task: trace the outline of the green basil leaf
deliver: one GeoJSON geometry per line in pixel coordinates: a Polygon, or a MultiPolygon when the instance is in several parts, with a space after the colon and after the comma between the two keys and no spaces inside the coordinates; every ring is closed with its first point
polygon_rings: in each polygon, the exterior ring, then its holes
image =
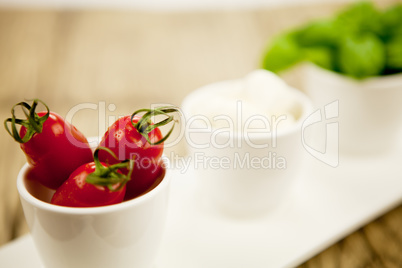
{"type": "Polygon", "coordinates": [[[333,19],[327,20],[321,20],[312,22],[303,27],[295,33],[295,38],[298,44],[302,46],[323,46],[334,47],[336,46],[340,36],[342,36],[342,32],[343,30],[338,27],[335,23],[333,19]]]}
{"type": "Polygon", "coordinates": [[[373,34],[366,34],[359,36],[351,36],[345,37],[339,47],[338,56],[338,65],[342,73],[358,78],[364,78],[364,77],[380,75],[385,66],[385,49],[381,40],[373,34]]]}
{"type": "Polygon", "coordinates": [[[318,46],[316,47],[311,47],[303,49],[305,60],[313,63],[323,68],[330,70],[335,70],[336,68],[333,55],[334,55],[334,53],[333,49],[328,47],[322,46],[318,46]]]}
{"type": "Polygon", "coordinates": [[[402,35],[402,4],[397,4],[390,7],[384,11],[381,17],[381,22],[383,26],[383,31],[380,36],[386,41],[394,38],[397,36],[402,35]]]}
{"type": "Polygon", "coordinates": [[[402,71],[402,35],[395,37],[388,42],[387,42],[385,46],[386,50],[386,67],[390,69],[401,69],[402,71]]]}
{"type": "Polygon", "coordinates": [[[303,56],[300,48],[293,38],[293,33],[283,35],[279,36],[273,40],[264,55],[262,65],[263,68],[271,71],[277,73],[281,71],[291,67],[302,60],[303,56]]]}
{"type": "Polygon", "coordinates": [[[372,2],[361,2],[350,6],[337,14],[335,21],[336,27],[341,28],[344,33],[355,34],[360,34],[373,33],[377,35],[381,34],[383,31],[383,26],[381,22],[382,18],[381,12],[376,8],[372,2]]]}

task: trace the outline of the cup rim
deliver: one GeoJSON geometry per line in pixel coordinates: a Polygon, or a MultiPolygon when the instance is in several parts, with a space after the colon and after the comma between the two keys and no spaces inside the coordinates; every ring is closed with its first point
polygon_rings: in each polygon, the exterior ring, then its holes
{"type": "Polygon", "coordinates": [[[18,173],[17,180],[17,189],[20,197],[33,206],[43,210],[61,214],[82,215],[93,215],[105,213],[116,212],[124,210],[130,207],[134,207],[139,206],[143,203],[155,197],[155,196],[169,185],[171,178],[171,171],[169,167],[169,161],[166,157],[162,156],[162,159],[166,168],[164,177],[158,185],[150,191],[142,195],[130,200],[124,201],[120,203],[111,205],[95,207],[69,207],[50,204],[50,203],[40,200],[32,195],[25,186],[25,175],[29,167],[29,163],[25,163],[18,173]]]}
{"type": "MultiPolygon", "coordinates": [[[[302,109],[302,113],[294,125],[285,129],[276,131],[276,136],[287,136],[292,134],[296,131],[300,129],[303,124],[304,120],[313,112],[314,107],[312,102],[306,94],[305,94],[300,90],[288,85],[288,89],[292,91],[292,93],[297,95],[296,98],[297,102],[301,105],[302,109]]],[[[194,90],[187,95],[183,100],[181,105],[181,109],[185,117],[196,115],[192,113],[190,111],[191,106],[197,101],[197,97],[204,92],[208,91],[212,91],[216,86],[221,85],[232,83],[240,79],[234,79],[228,80],[220,81],[206,85],[194,90]]],[[[257,140],[263,140],[272,138],[273,133],[247,133],[248,137],[257,140]]],[[[234,139],[244,139],[243,131],[240,133],[236,131],[230,134],[234,139]]],[[[210,133],[220,128],[213,128],[212,126],[211,130],[207,130],[204,128],[196,129],[201,133],[210,133]]],[[[225,137],[230,136],[225,132],[220,133],[225,137]]],[[[195,123],[196,127],[198,125],[195,123]]]]}
{"type": "Polygon", "coordinates": [[[324,68],[313,63],[307,62],[309,63],[305,63],[303,68],[308,71],[315,71],[325,79],[332,79],[331,82],[333,82],[333,79],[337,79],[342,82],[351,84],[356,85],[364,90],[384,90],[384,82],[388,86],[398,87],[401,84],[402,72],[393,74],[376,76],[372,76],[361,79],[354,78],[350,76],[330,70],[324,68]]]}

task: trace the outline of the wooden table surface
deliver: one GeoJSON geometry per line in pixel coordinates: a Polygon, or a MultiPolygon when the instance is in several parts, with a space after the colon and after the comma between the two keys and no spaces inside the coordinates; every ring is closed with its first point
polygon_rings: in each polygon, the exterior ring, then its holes
{"type": "MultiPolygon", "coordinates": [[[[102,135],[108,122],[103,121],[121,115],[129,114],[135,109],[155,103],[180,104],[185,95],[198,87],[212,82],[240,77],[259,67],[261,54],[270,38],[284,29],[303,23],[310,19],[330,15],[343,5],[305,6],[245,11],[221,11],[178,13],[155,13],[139,11],[97,10],[0,10],[0,118],[9,118],[11,105],[25,99],[40,98],[48,104],[50,108],[63,116],[72,115],[73,109],[80,109],[72,118],[72,122],[87,136],[102,135]]],[[[340,241],[299,267],[402,267],[402,205],[391,211],[340,241]]],[[[25,161],[24,154],[3,129],[0,133],[0,246],[28,232],[19,201],[16,186],[17,173],[25,161]]],[[[296,73],[284,78],[293,85],[298,87],[299,79],[296,73]]],[[[387,5],[394,1],[382,1],[380,5],[387,5]]],[[[183,154],[179,145],[175,150],[183,154]]]]}

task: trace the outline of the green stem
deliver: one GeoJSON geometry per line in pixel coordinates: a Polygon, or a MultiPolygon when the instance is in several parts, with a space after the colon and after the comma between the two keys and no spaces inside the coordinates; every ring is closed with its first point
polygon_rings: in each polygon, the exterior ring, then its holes
{"type": "Polygon", "coordinates": [[[98,155],[100,150],[103,150],[107,152],[117,159],[117,156],[109,149],[105,147],[99,147],[95,150],[94,155],[95,171],[87,176],[86,181],[91,184],[108,187],[109,190],[114,191],[118,191],[130,180],[133,169],[134,160],[126,160],[116,164],[108,166],[103,166],[100,161],[98,155]],[[118,172],[117,171],[124,168],[128,168],[130,172],[126,175],[118,172]],[[115,188],[116,184],[119,187],[115,188]]]}
{"type": "Polygon", "coordinates": [[[176,122],[173,116],[168,114],[173,113],[180,112],[178,108],[174,106],[164,106],[151,109],[141,109],[134,112],[131,117],[131,121],[133,125],[142,136],[146,139],[149,144],[153,145],[157,145],[163,143],[170,136],[173,131],[175,125],[174,122],[168,133],[157,142],[151,142],[148,134],[156,128],[166,125],[173,121],[176,122]],[[152,124],[151,118],[158,115],[162,115],[167,117],[161,121],[152,124]],[[135,115],[140,113],[144,113],[140,120],[136,123],[132,122],[135,115]]]}
{"type": "Polygon", "coordinates": [[[44,122],[47,120],[50,114],[50,111],[47,105],[42,101],[38,99],[34,99],[32,106],[25,102],[21,102],[14,105],[11,110],[12,117],[8,118],[4,121],[4,125],[6,130],[14,139],[16,141],[20,143],[25,143],[29,141],[35,133],[41,133],[42,131],[44,122]],[[43,104],[45,106],[47,113],[41,117],[36,113],[36,109],[39,103],[43,104]],[[18,119],[15,114],[15,110],[19,106],[20,106],[27,119],[18,119]],[[26,132],[24,136],[25,137],[21,137],[16,125],[20,125],[26,128],[26,132]],[[11,131],[9,126],[9,122],[11,126],[11,131]]]}

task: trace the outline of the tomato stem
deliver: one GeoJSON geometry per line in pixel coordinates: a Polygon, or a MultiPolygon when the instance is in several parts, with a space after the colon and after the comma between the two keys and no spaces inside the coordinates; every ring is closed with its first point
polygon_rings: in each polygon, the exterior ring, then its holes
{"type": "Polygon", "coordinates": [[[141,109],[134,112],[131,117],[131,121],[133,125],[142,136],[146,139],[149,144],[153,145],[157,145],[163,143],[170,136],[173,131],[175,124],[173,124],[169,131],[166,135],[156,142],[152,142],[149,138],[148,134],[156,128],[166,125],[173,121],[176,122],[173,116],[168,114],[172,113],[181,112],[178,108],[174,106],[163,106],[152,109],[141,109]],[[167,117],[161,121],[152,124],[151,118],[158,115],[162,115],[167,117]],[[144,113],[140,120],[136,123],[133,123],[133,119],[135,115],[140,113],[144,113]]]}
{"type": "Polygon", "coordinates": [[[98,154],[100,150],[105,150],[115,158],[118,159],[116,155],[109,149],[105,147],[99,147],[95,150],[94,155],[95,171],[87,176],[86,181],[91,184],[108,187],[109,190],[114,191],[118,191],[130,180],[131,176],[133,170],[134,160],[126,160],[113,165],[107,166],[106,167],[100,162],[98,154]],[[129,168],[129,173],[125,175],[116,171],[124,168],[129,168]]]}
{"type": "Polygon", "coordinates": [[[25,102],[21,102],[14,105],[11,110],[12,117],[8,118],[4,121],[4,125],[7,131],[14,139],[16,141],[20,143],[25,143],[29,141],[35,133],[41,133],[42,131],[44,122],[47,120],[50,114],[50,111],[47,105],[42,101],[38,99],[34,99],[32,106],[25,102]],[[47,112],[45,115],[40,117],[36,112],[36,109],[39,103],[43,104],[45,107],[47,112]],[[19,105],[26,117],[26,120],[16,118],[15,110],[19,105]],[[21,137],[16,125],[20,125],[26,128],[26,132],[24,136],[25,137],[21,137]],[[11,125],[11,131],[9,126],[9,122],[11,125]]]}

